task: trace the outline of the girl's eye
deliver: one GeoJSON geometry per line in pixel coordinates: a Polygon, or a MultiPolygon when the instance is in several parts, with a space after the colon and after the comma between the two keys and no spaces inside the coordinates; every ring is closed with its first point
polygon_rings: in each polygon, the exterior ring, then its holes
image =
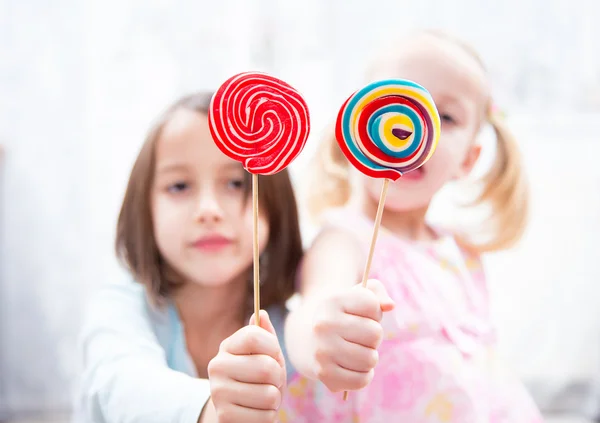
{"type": "Polygon", "coordinates": [[[456,123],[454,118],[451,115],[447,114],[441,114],[440,117],[442,121],[442,123],[447,123],[452,124],[456,123]]]}
{"type": "Polygon", "coordinates": [[[176,183],[168,186],[167,190],[171,193],[175,194],[183,192],[189,188],[189,185],[185,182],[178,182],[176,183]]]}
{"type": "Polygon", "coordinates": [[[240,189],[244,187],[244,181],[241,179],[235,179],[228,181],[228,187],[236,190],[240,189]]]}

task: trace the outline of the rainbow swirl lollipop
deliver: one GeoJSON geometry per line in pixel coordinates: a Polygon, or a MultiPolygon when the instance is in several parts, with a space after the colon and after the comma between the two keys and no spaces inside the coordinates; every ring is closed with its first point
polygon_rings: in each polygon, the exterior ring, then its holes
{"type": "Polygon", "coordinates": [[[283,81],[266,74],[257,72],[246,72],[235,75],[222,84],[213,97],[209,109],[209,128],[215,143],[224,154],[240,162],[250,173],[266,175],[274,174],[286,168],[302,151],[309,135],[310,125],[308,106],[298,91],[283,81]]]}
{"type": "Polygon", "coordinates": [[[371,83],[349,97],[340,109],[336,124],[336,138],[342,151],[349,161],[362,173],[371,177],[397,180],[405,173],[416,169],[424,164],[434,153],[440,136],[441,126],[439,114],[431,96],[425,88],[411,81],[398,79],[390,79],[371,83]]]}

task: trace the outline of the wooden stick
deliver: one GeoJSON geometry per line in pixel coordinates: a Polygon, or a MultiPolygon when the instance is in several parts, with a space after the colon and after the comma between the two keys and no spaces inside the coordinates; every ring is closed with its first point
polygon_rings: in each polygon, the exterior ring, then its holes
{"type": "Polygon", "coordinates": [[[369,253],[367,259],[366,265],[364,270],[362,282],[362,286],[366,288],[371,265],[375,247],[381,222],[383,212],[389,183],[389,179],[385,179],[382,188],[375,220],[373,233],[369,253]]]}
{"type": "MultiPolygon", "coordinates": [[[[366,265],[364,270],[362,282],[362,286],[366,288],[371,265],[375,247],[381,222],[382,216],[384,209],[385,201],[389,184],[389,179],[385,179],[382,188],[375,220],[373,233],[369,253],[367,259],[366,265]]],[[[345,402],[348,397],[348,391],[345,391],[343,398],[345,402]]]]}
{"type": "Polygon", "coordinates": [[[258,174],[252,174],[252,183],[253,205],[253,253],[254,257],[253,261],[254,279],[254,300],[255,322],[257,326],[260,326],[260,292],[259,269],[259,263],[260,257],[259,252],[258,229],[258,174]]]}

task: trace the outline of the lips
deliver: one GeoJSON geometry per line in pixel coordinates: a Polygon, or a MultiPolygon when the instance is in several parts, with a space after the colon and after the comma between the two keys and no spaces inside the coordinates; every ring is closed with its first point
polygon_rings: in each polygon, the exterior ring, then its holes
{"type": "Polygon", "coordinates": [[[220,250],[229,246],[233,243],[232,239],[226,237],[221,235],[209,235],[207,236],[201,237],[194,241],[192,245],[195,248],[202,251],[216,251],[220,250]]]}
{"type": "Polygon", "coordinates": [[[420,167],[410,172],[403,174],[400,180],[418,181],[424,178],[425,174],[425,170],[423,166],[420,167]]]}

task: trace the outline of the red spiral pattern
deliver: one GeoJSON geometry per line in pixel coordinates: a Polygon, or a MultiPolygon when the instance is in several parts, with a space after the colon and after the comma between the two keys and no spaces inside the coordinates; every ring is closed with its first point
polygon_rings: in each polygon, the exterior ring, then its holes
{"type": "Polygon", "coordinates": [[[209,109],[209,128],[214,141],[220,150],[229,157],[242,163],[245,169],[254,174],[268,175],[276,173],[284,169],[298,156],[305,146],[310,130],[310,118],[307,104],[299,92],[285,82],[264,73],[248,72],[235,75],[222,84],[213,97],[209,109]]]}

